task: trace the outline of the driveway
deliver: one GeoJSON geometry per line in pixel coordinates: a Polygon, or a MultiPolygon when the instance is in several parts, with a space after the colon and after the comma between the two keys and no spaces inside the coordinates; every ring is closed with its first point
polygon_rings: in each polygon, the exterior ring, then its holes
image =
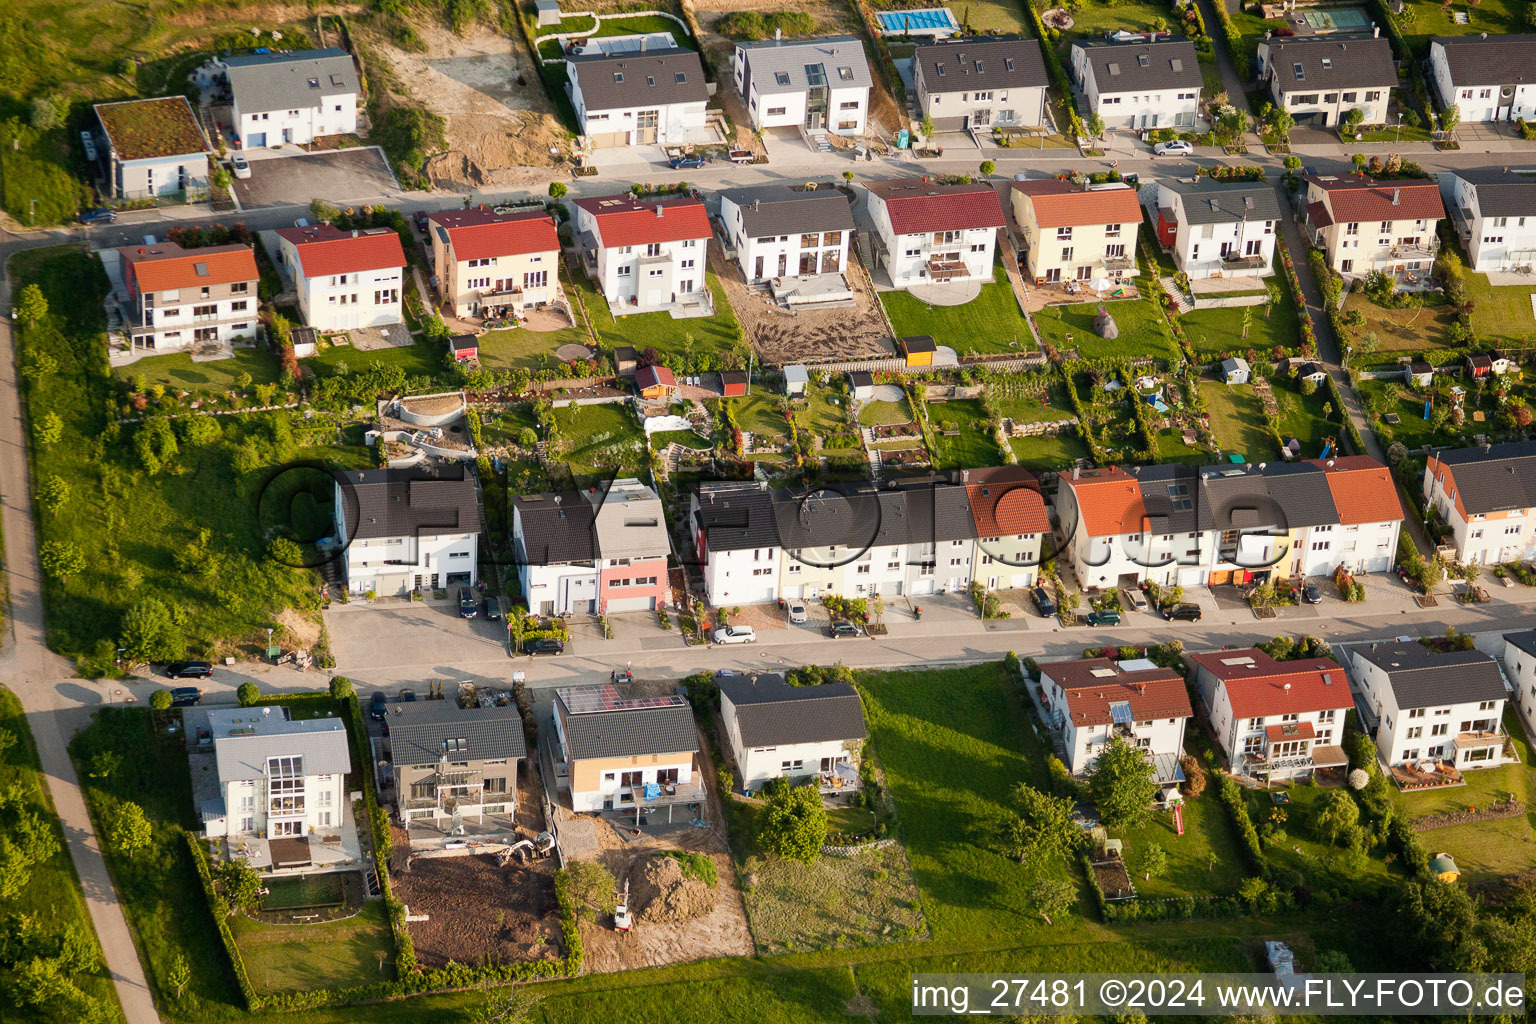
{"type": "Polygon", "coordinates": [[[457,615],[457,604],[453,600],[412,602],[391,600],[369,604],[359,601],[345,605],[333,604],[326,617],[336,662],[344,670],[373,667],[420,665],[423,680],[435,674],[447,678],[463,678],[462,671],[454,666],[468,660],[480,661],[506,655],[506,621],[490,622],[480,616],[468,620],[457,615]]]}
{"type": "Polygon", "coordinates": [[[270,155],[255,154],[251,161],[252,177],[234,181],[234,192],[243,209],[291,205],[305,205],[317,198],[339,205],[399,195],[401,190],[380,150],[374,146],[347,150],[307,153],[286,150],[270,155]]]}

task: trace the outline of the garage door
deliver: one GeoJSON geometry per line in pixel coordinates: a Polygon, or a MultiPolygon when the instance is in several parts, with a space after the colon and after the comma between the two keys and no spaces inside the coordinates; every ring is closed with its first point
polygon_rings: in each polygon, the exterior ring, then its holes
{"type": "Polygon", "coordinates": [[[1322,127],[1326,126],[1328,114],[1324,111],[1312,111],[1294,114],[1295,126],[1307,126],[1322,127]]]}
{"type": "Polygon", "coordinates": [[[893,595],[900,595],[902,592],[902,581],[887,581],[881,583],[878,589],[880,594],[893,595]]]}
{"type": "Polygon", "coordinates": [[[911,591],[912,595],[926,595],[934,593],[935,585],[935,581],[931,578],[925,578],[914,581],[911,591]]]}
{"type": "Polygon", "coordinates": [[[785,599],[799,600],[804,598],[805,586],[802,584],[785,586],[783,589],[785,599]]]}
{"type": "Polygon", "coordinates": [[[266,133],[253,133],[248,136],[246,142],[246,148],[260,148],[266,146],[266,133]]]}
{"type": "Polygon", "coordinates": [[[777,595],[775,589],[771,584],[754,591],[749,598],[748,603],[770,603],[777,600],[777,595]]]}
{"type": "Polygon", "coordinates": [[[648,611],[654,609],[654,596],[611,599],[607,602],[607,613],[615,613],[633,611],[648,611]]]}
{"type": "Polygon", "coordinates": [[[1201,581],[1202,569],[1197,568],[1183,568],[1178,571],[1178,586],[1192,586],[1199,585],[1201,581]]]}
{"type": "Polygon", "coordinates": [[[628,132],[611,132],[595,134],[590,137],[593,148],[600,149],[625,147],[628,143],[628,132]]]}

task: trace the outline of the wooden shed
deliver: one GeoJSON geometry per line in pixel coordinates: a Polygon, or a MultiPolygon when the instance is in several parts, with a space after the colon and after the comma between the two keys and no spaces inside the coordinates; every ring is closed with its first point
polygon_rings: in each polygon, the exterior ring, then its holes
{"type": "Polygon", "coordinates": [[[898,340],[898,345],[906,360],[906,367],[925,367],[932,366],[936,347],[935,339],[931,336],[919,336],[903,337],[898,340]]]}
{"type": "Polygon", "coordinates": [[[672,370],[661,366],[649,366],[638,369],[635,374],[635,385],[641,396],[647,399],[663,399],[670,398],[678,388],[672,370]]]}
{"type": "Polygon", "coordinates": [[[742,397],[748,395],[748,381],[747,374],[743,371],[721,371],[719,375],[720,379],[720,391],[723,397],[742,397]]]}

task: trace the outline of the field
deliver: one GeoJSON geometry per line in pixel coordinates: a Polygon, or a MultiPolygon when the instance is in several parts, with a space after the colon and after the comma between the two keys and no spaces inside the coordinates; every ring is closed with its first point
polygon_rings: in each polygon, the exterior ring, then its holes
{"type": "Polygon", "coordinates": [[[1281,300],[1272,304],[1268,318],[1263,304],[1249,307],[1196,309],[1180,316],[1179,320],[1198,356],[1216,358],[1252,350],[1268,354],[1276,345],[1290,351],[1300,345],[1299,314],[1281,274],[1274,278],[1281,290],[1281,300]],[[1243,337],[1242,317],[1245,311],[1249,314],[1247,337],[1243,337]]]}
{"type": "Polygon", "coordinates": [[[993,438],[986,411],[979,398],[930,403],[928,408],[936,449],[931,454],[936,468],[975,468],[1000,464],[1001,455],[993,438]]]}
{"type": "Polygon", "coordinates": [[[366,901],[358,914],[340,921],[285,926],[260,923],[238,913],[229,920],[252,984],[262,993],[297,992],[320,988],[337,989],[366,985],[393,977],[393,944],[386,912],[381,900],[366,901]]]}
{"type": "Polygon", "coordinates": [[[1481,339],[1494,343],[1528,344],[1536,337],[1536,318],[1533,314],[1531,296],[1536,293],[1536,287],[1522,286],[1490,286],[1485,275],[1467,273],[1466,278],[1468,299],[1473,302],[1472,327],[1474,334],[1481,339]]]}
{"type": "Polygon", "coordinates": [[[1176,357],[1177,349],[1159,311],[1145,297],[1136,299],[1108,301],[1102,304],[1113,318],[1118,328],[1118,338],[1111,340],[1101,338],[1093,331],[1093,322],[1101,303],[1093,302],[1064,306],[1049,306],[1033,317],[1043,343],[1052,345],[1064,353],[1069,349],[1076,349],[1084,359],[1107,358],[1152,358],[1168,361],[1176,357]]]}
{"type": "Polygon", "coordinates": [[[408,924],[418,958],[427,966],[441,966],[450,960],[467,964],[545,959],[563,955],[551,862],[542,861],[498,867],[493,856],[478,856],[417,858],[408,870],[394,872],[391,877],[396,897],[410,907],[412,915],[425,914],[430,920],[408,924]],[[474,900],[464,898],[473,892],[474,900]]]}
{"type": "MultiPolygon", "coordinates": [[[[0,901],[7,914],[28,915],[40,933],[35,937],[50,946],[66,937],[80,946],[81,958],[69,972],[68,984],[74,991],[47,996],[43,1005],[32,1005],[16,968],[26,955],[24,950],[0,947],[0,986],[6,990],[5,1019],[20,1024],[52,1024],[66,1016],[82,1021],[91,1005],[104,1023],[123,1020],[111,979],[100,963],[100,949],[88,915],[82,892],[51,802],[45,790],[38,753],[20,703],[10,691],[0,687],[0,783],[15,800],[0,810],[0,828],[14,830],[24,816],[42,825],[42,834],[55,851],[34,865],[14,896],[0,901]],[[13,1002],[9,994],[13,991],[24,997],[13,1002]]],[[[16,917],[9,917],[9,937],[20,938],[16,917]]],[[[11,838],[21,839],[19,831],[9,831],[11,838]]]]}
{"type": "Polygon", "coordinates": [[[904,291],[881,292],[879,297],[885,308],[897,337],[929,335],[934,338],[937,344],[953,348],[958,354],[1003,352],[1033,349],[1033,340],[1006,274],[1001,266],[995,266],[992,284],[983,284],[977,298],[959,306],[932,306],[904,291]]]}
{"type": "Polygon", "coordinates": [[[1233,452],[1244,455],[1249,463],[1263,462],[1277,455],[1273,438],[1263,429],[1262,408],[1249,385],[1227,385],[1222,383],[1202,381],[1200,387],[1211,415],[1212,430],[1223,452],[1233,452]]]}

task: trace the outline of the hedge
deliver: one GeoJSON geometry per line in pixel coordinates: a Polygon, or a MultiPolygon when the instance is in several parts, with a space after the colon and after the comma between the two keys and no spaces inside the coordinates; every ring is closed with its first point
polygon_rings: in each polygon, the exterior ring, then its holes
{"type": "Polygon", "coordinates": [[[1262,876],[1268,877],[1269,869],[1258,834],[1247,809],[1241,786],[1229,776],[1223,775],[1219,777],[1218,796],[1227,809],[1238,832],[1240,844],[1250,867],[1262,876]]]}
{"type": "Polygon", "coordinates": [[[251,983],[237,944],[229,927],[227,914],[221,912],[222,899],[216,893],[206,853],[201,844],[193,834],[184,830],[183,834],[203,888],[209,913],[214,917],[216,926],[230,963],[237,986],[248,1010],[256,1009],[261,1000],[251,983]]]}
{"type": "MultiPolygon", "coordinates": [[[[1070,79],[1061,63],[1053,43],[1032,0],[1022,0],[1022,5],[1030,17],[1036,37],[1042,49],[1049,76],[1059,95],[1066,98],[1065,106],[1070,116],[1074,111],[1070,79]]],[[[1057,125],[1057,131],[1066,134],[1070,131],[1070,126],[1057,125]]]]}
{"type": "MultiPolygon", "coordinates": [[[[1308,254],[1308,262],[1321,291],[1326,312],[1337,343],[1342,344],[1345,337],[1345,327],[1339,307],[1340,286],[1320,249],[1312,248],[1308,254]]],[[[1360,433],[1349,414],[1338,382],[1331,373],[1327,375],[1326,386],[1342,429],[1352,445],[1355,454],[1365,454],[1366,450],[1360,433]]]]}
{"type": "MultiPolygon", "coordinates": [[[[1242,36],[1233,23],[1224,3],[1220,0],[1212,5],[1222,26],[1225,39],[1237,74],[1241,84],[1245,85],[1252,80],[1252,58],[1248,53],[1242,36]]],[[[1235,96],[1228,99],[1235,100],[1235,96]]]]}

